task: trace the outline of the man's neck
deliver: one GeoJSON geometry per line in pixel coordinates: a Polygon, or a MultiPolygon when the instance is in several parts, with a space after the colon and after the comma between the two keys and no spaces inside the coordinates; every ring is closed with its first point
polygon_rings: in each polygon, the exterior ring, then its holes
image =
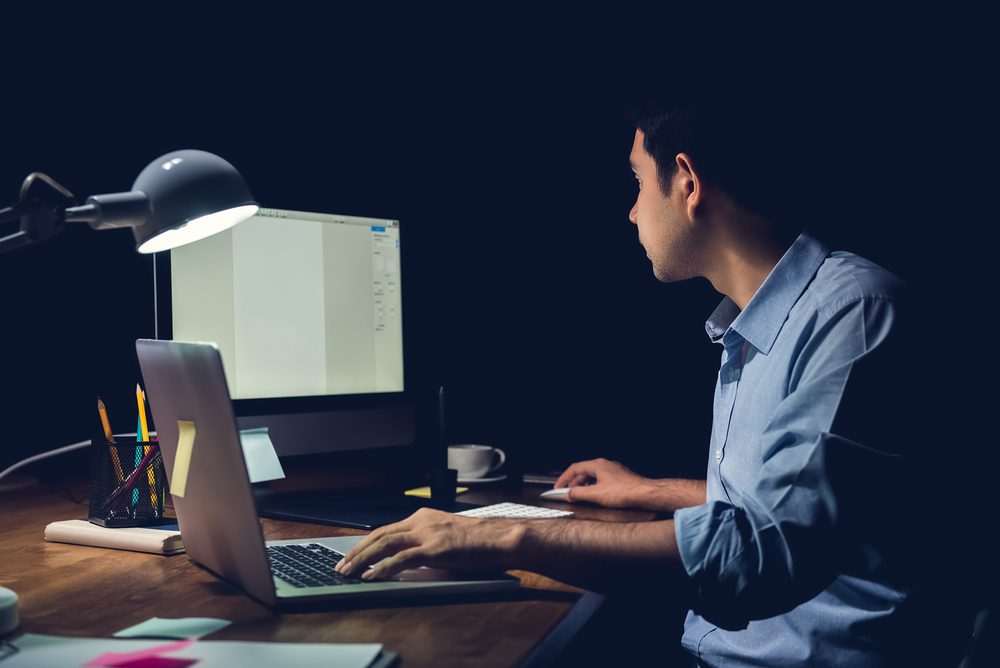
{"type": "Polygon", "coordinates": [[[706,276],[716,290],[730,298],[742,311],[747,305],[794,240],[782,235],[760,233],[764,227],[756,225],[735,228],[745,233],[725,233],[720,235],[712,266],[706,271],[706,276]],[[745,231],[755,230],[751,233],[745,231]]]}

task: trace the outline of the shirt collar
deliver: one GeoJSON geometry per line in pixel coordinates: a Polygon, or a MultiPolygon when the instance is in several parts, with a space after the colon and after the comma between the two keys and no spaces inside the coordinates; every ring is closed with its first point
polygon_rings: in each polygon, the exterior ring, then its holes
{"type": "Polygon", "coordinates": [[[815,274],[829,252],[825,245],[804,231],[791,245],[760,286],[743,311],[728,297],[724,298],[705,323],[706,331],[712,341],[728,344],[726,333],[733,331],[764,354],[768,354],[789,312],[815,274]]]}

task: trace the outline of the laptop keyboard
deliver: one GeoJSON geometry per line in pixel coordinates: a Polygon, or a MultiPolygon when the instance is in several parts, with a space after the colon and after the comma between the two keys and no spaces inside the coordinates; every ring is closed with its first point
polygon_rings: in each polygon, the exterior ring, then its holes
{"type": "Polygon", "coordinates": [[[340,585],[345,584],[361,584],[365,582],[359,578],[342,576],[334,570],[334,566],[342,559],[344,555],[321,544],[303,544],[271,545],[266,547],[272,574],[282,580],[298,588],[340,585]]]}

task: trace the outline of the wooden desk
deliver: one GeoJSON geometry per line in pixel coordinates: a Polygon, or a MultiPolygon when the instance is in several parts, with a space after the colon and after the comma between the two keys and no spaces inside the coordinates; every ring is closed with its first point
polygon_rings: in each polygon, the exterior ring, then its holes
{"type": "MultiPolygon", "coordinates": [[[[406,603],[394,602],[337,604],[314,611],[278,614],[192,563],[184,554],[171,557],[82,546],[44,542],[43,530],[50,521],[86,517],[86,485],[41,485],[0,496],[0,584],[14,590],[20,596],[23,632],[108,638],[114,632],[153,617],[208,616],[231,620],[233,624],[209,637],[213,639],[300,642],[374,642],[400,654],[404,666],[543,665],[551,661],[601,604],[602,597],[532,573],[513,571],[523,581],[521,591],[511,594],[406,603]]],[[[262,519],[266,539],[277,539],[355,534],[360,532],[330,526],[262,519]]],[[[474,503],[489,503],[504,500],[561,507],[537,497],[543,486],[528,485],[521,489],[477,488],[460,498],[474,503]]],[[[580,518],[633,521],[649,518],[645,513],[573,507],[580,518]]]]}

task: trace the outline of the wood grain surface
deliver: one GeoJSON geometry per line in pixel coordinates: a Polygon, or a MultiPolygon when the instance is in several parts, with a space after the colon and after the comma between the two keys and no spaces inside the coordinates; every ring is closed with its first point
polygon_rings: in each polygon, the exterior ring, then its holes
{"type": "MultiPolygon", "coordinates": [[[[286,612],[271,610],[187,559],[187,555],[165,556],[43,541],[44,527],[51,521],[86,517],[86,485],[78,480],[65,485],[42,484],[0,496],[0,536],[0,583],[19,594],[23,632],[102,638],[154,616],[165,617],[207,616],[232,620],[231,625],[209,637],[213,639],[300,642],[376,642],[401,655],[405,666],[520,665],[581,599],[582,590],[533,573],[511,570],[523,583],[519,592],[458,598],[444,597],[414,601],[354,601],[286,612]]],[[[527,485],[522,488],[478,487],[459,498],[478,504],[506,500],[556,507],[567,506],[538,498],[543,486],[527,485]]],[[[267,540],[357,534],[354,530],[322,525],[261,519],[267,540]]],[[[617,521],[649,519],[648,514],[573,507],[579,517],[617,521]]]]}

